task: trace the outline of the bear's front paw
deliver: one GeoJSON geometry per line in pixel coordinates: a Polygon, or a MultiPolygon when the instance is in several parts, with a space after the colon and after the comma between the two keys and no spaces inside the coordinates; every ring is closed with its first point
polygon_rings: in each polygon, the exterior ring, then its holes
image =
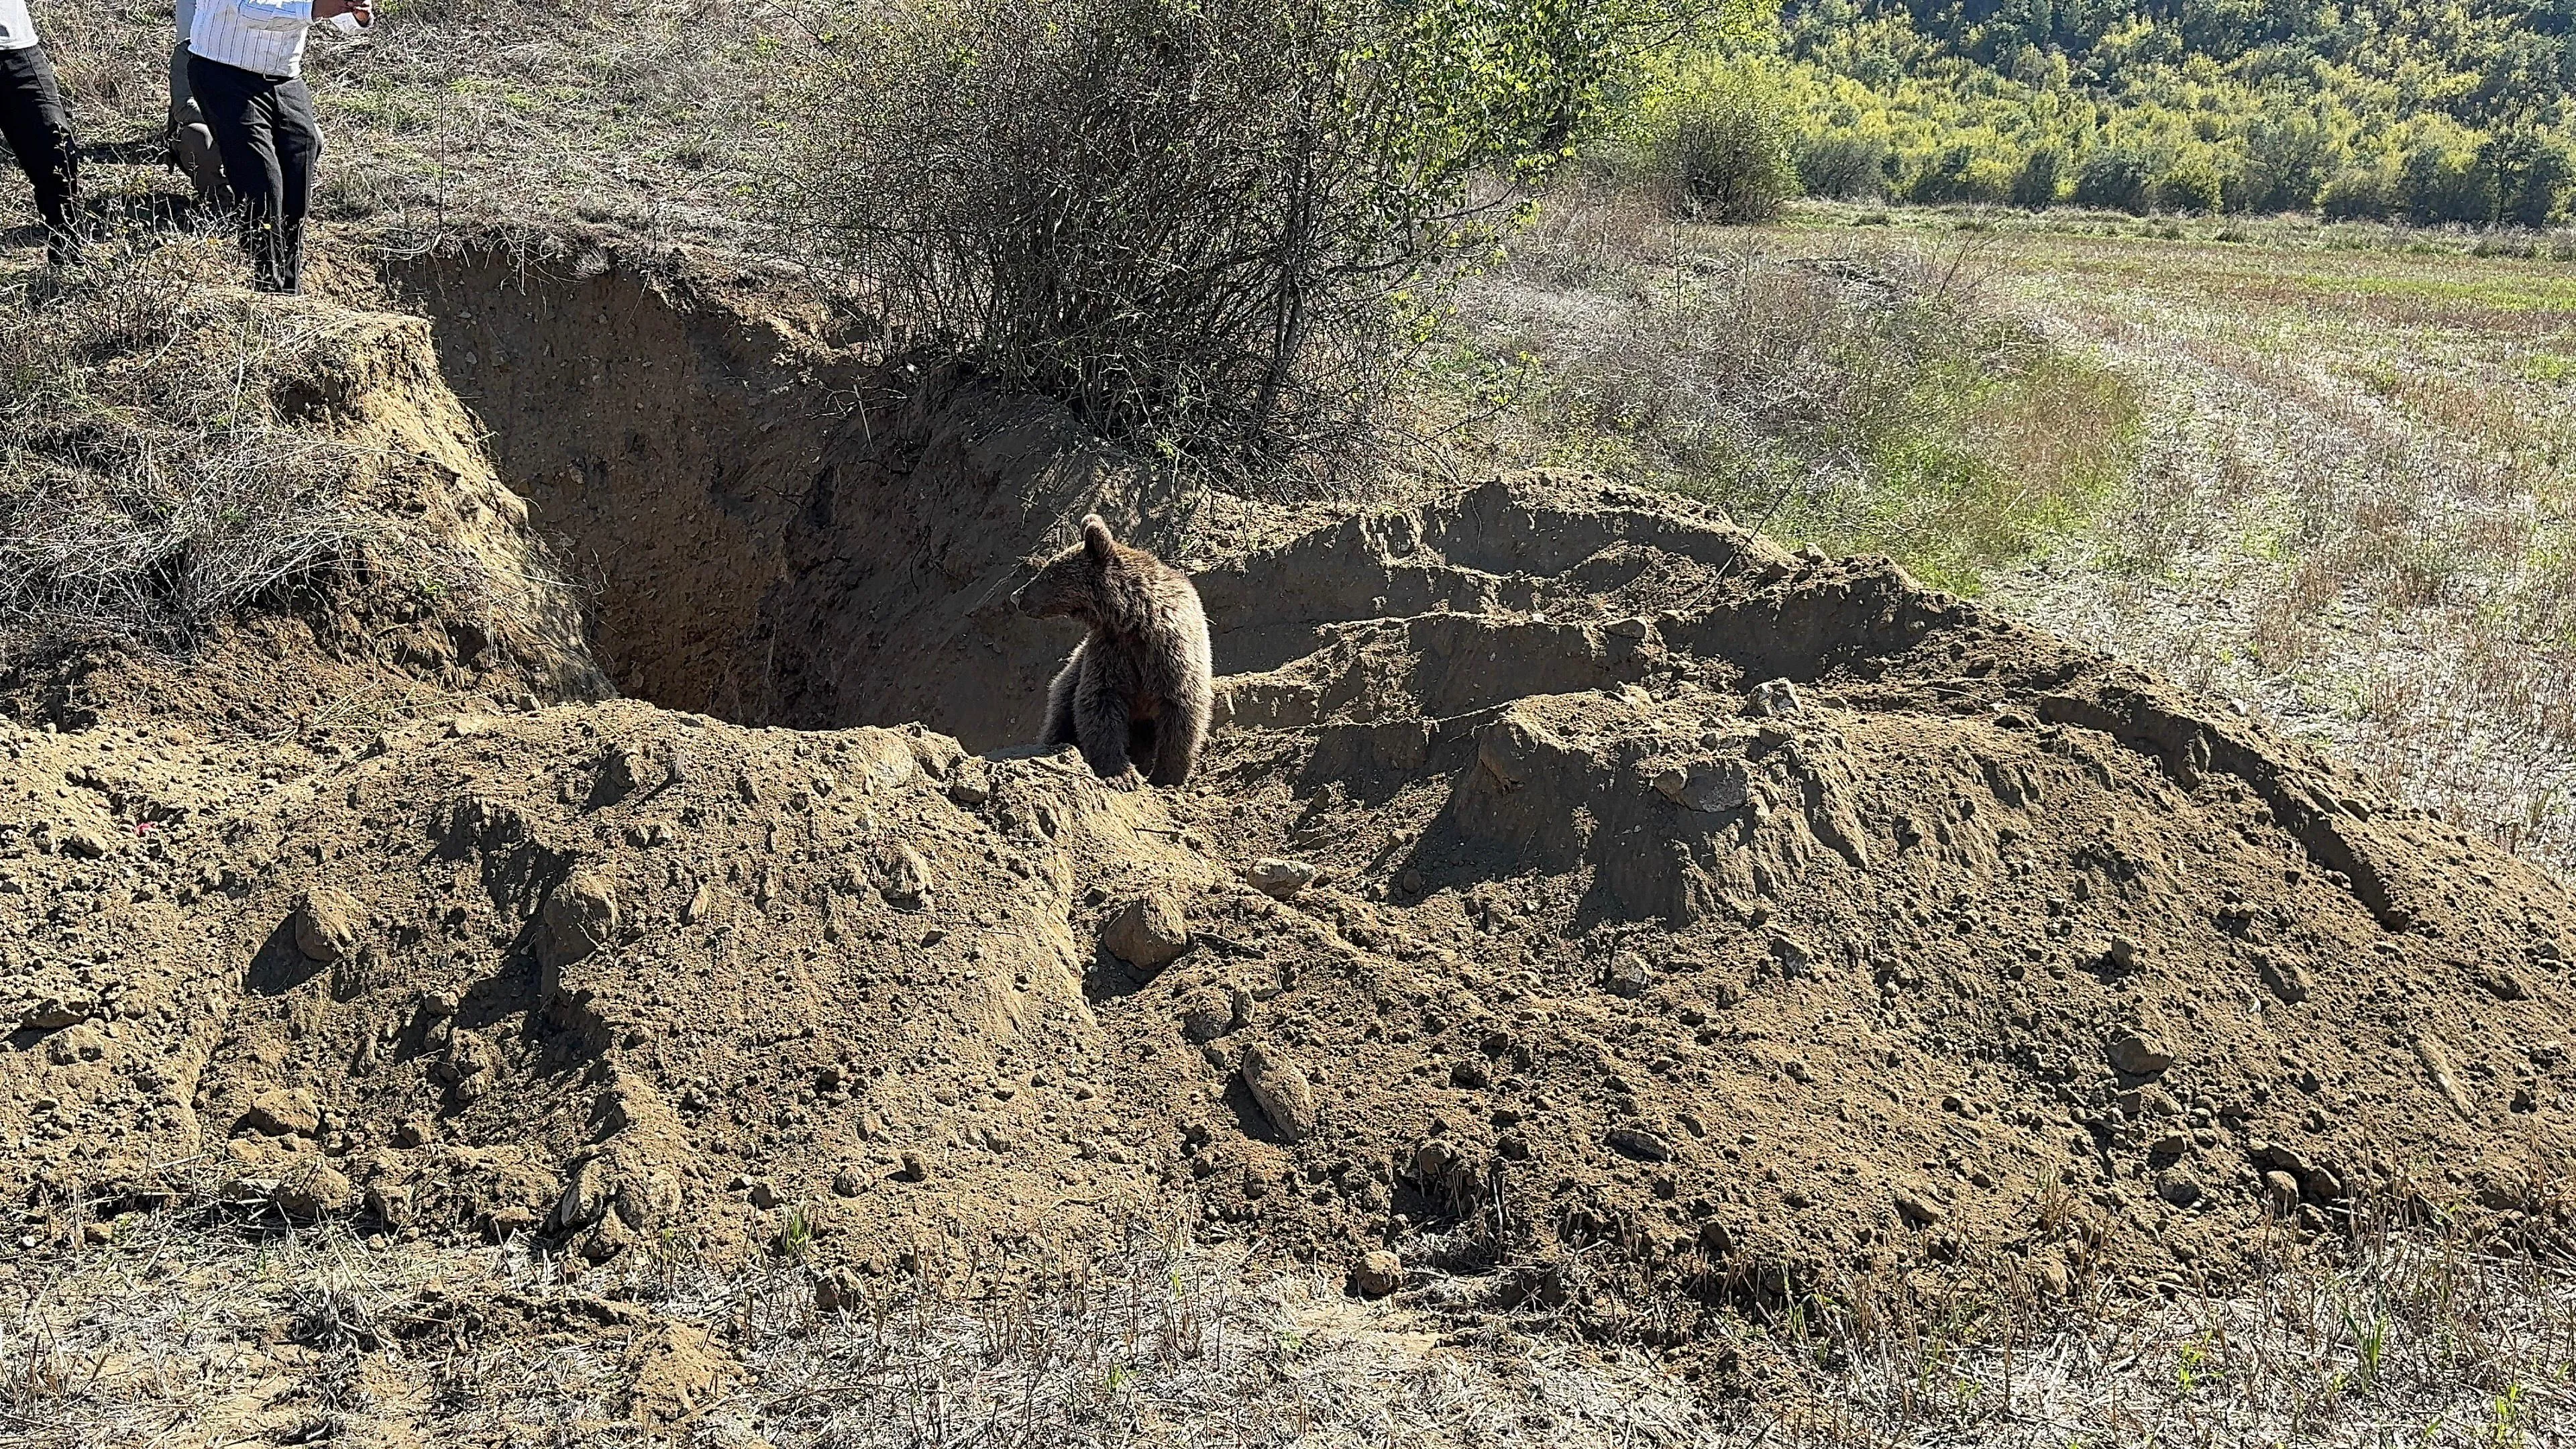
{"type": "Polygon", "coordinates": [[[1132,767],[1116,775],[1103,778],[1103,783],[1111,789],[1121,791],[1136,791],[1145,788],[1146,780],[1132,767]]]}

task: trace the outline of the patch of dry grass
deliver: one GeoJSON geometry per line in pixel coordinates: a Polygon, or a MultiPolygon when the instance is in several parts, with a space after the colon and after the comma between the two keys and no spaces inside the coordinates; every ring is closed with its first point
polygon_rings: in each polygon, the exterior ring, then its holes
{"type": "Polygon", "coordinates": [[[2067,351],[2002,306],[1990,289],[1991,260],[1974,246],[1873,245],[1824,251],[1780,245],[1777,236],[1677,225],[1639,196],[1574,192],[1550,198],[1498,267],[1465,290],[1448,357],[1421,393],[1432,466],[1463,472],[1543,463],[1592,467],[1630,483],[1704,497],[1794,543],[1889,554],[1933,582],[1967,590],[2089,518],[2134,453],[2138,406],[2122,378],[2067,351]]]}
{"type": "Polygon", "coordinates": [[[2047,1297],[2009,1260],[1927,1285],[1813,1296],[1754,1319],[1721,1314],[1689,1353],[1576,1341],[1546,1309],[1494,1310],[1500,1282],[1418,1269],[1402,1298],[1366,1304],[1312,1272],[1251,1271],[1243,1253],[1142,1231],[1074,1273],[1063,1264],[997,1263],[932,1279],[823,1274],[789,1260],[714,1265],[672,1243],[631,1263],[571,1275],[527,1239],[479,1249],[363,1236],[339,1222],[297,1229],[202,1207],[51,1226],[0,1268],[0,1439],[33,1446],[261,1441],[849,1446],[1226,1445],[2031,1445],[2540,1445],[2576,1422],[2576,1277],[2546,1257],[2470,1246],[2429,1224],[2356,1228],[2310,1240],[2284,1230],[2269,1276],[2241,1291],[2124,1294],[2078,1279],[2071,1297],[2047,1297]]]}
{"type": "Polygon", "coordinates": [[[2576,854],[2576,396],[2544,360],[2576,351],[2576,294],[2547,262],[2452,251],[2266,250],[2250,245],[2039,235],[2014,242],[2001,282],[2069,345],[2093,350],[2135,383],[2147,406],[2146,450],[2099,527],[2001,588],[2014,606],[2103,648],[2243,704],[2252,714],[2377,773],[2389,791],[2564,870],[2576,854]]]}
{"type": "Polygon", "coordinates": [[[294,392],[335,339],[299,314],[254,306],[206,280],[205,246],[135,246],[67,278],[39,277],[0,287],[0,655],[111,637],[174,645],[247,603],[303,582],[386,534],[386,523],[354,506],[350,495],[365,461],[357,450],[290,417],[294,392]]]}

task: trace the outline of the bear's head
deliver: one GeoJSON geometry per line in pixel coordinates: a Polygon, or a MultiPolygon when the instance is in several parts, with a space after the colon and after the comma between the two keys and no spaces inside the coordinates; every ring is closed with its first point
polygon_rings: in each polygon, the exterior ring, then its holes
{"type": "Polygon", "coordinates": [[[1043,564],[1035,577],[1012,596],[1012,605],[1022,614],[1037,618],[1070,616],[1091,623],[1115,626],[1126,613],[1140,561],[1150,558],[1117,543],[1104,519],[1095,514],[1083,518],[1081,542],[1043,564]]]}

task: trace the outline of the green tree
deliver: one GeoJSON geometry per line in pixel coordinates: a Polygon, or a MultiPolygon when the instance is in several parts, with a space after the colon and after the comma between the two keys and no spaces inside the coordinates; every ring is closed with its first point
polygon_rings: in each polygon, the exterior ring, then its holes
{"type": "Polygon", "coordinates": [[[2066,154],[2055,145],[2042,145],[2028,154],[2013,179],[2010,198],[2013,205],[2036,211],[2056,204],[2063,186],[2066,154]]]}
{"type": "Polygon", "coordinates": [[[2078,205],[2143,215],[2151,209],[2153,197],[2151,161],[2143,152],[2123,145],[2100,148],[2086,157],[2078,171],[2072,195],[2078,205]]]}

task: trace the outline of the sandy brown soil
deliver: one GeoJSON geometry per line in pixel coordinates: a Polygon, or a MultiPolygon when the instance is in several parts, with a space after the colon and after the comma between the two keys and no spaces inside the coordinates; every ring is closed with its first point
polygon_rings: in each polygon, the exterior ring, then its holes
{"type": "Polygon", "coordinates": [[[2000,1260],[2059,1293],[2089,1278],[2228,1281],[2265,1234],[2326,1231],[2357,1199],[2456,1214],[2481,1232],[2563,1234],[2575,908],[2562,886],[2433,819],[2380,807],[2343,774],[2139,673],[1908,581],[1884,561],[1789,556],[1690,506],[1542,473],[1368,514],[1296,515],[1187,551],[1217,635],[1220,722],[1201,780],[1184,793],[1110,791],[1075,760],[1014,750],[1070,637],[996,606],[1021,564],[1088,502],[1155,538],[1145,498],[1056,419],[939,376],[900,396],[751,286],[653,284],[617,267],[498,284],[494,261],[447,258],[393,278],[435,317],[442,373],[417,325],[384,328],[414,362],[353,393],[334,426],[412,432],[446,468],[412,478],[425,498],[531,498],[533,519],[481,504],[511,546],[601,580],[584,638],[530,626],[488,656],[334,649],[345,599],[246,623],[197,662],[133,659],[14,693],[0,757],[0,1188],[54,1233],[210,1174],[237,1200],[428,1235],[534,1235],[610,1269],[677,1252],[802,1256],[827,1302],[870,1274],[1006,1253],[1039,1270],[1125,1222],[1176,1212],[1271,1255],[1476,1271],[1491,1303],[1536,1300],[1686,1338],[1707,1308],[2000,1260]],[[368,679],[409,703],[359,718],[331,702],[368,679]],[[488,473],[444,377],[497,433],[488,473]],[[629,698],[594,700],[590,649],[629,698]]]}

